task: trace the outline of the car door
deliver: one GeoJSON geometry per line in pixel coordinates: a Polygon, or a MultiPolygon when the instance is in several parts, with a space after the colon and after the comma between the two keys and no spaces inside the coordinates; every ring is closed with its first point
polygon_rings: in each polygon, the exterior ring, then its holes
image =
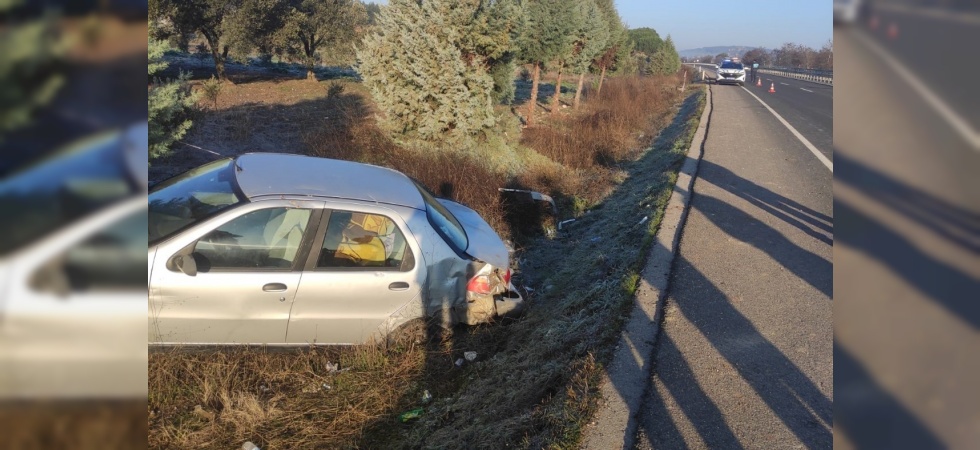
{"type": "Polygon", "coordinates": [[[145,344],[140,337],[145,332],[146,294],[143,250],[146,242],[147,214],[145,199],[134,198],[109,207],[89,218],[73,223],[23,251],[10,260],[7,290],[0,294],[0,401],[12,398],[137,398],[146,396],[147,357],[145,344]]]}
{"type": "Polygon", "coordinates": [[[311,223],[316,224],[324,202],[308,201],[275,200],[248,203],[188,230],[158,247],[150,277],[149,335],[152,343],[212,344],[282,344],[285,340],[290,309],[297,290],[313,233],[309,229],[311,223]]]}
{"type": "Polygon", "coordinates": [[[417,242],[396,210],[377,205],[348,204],[330,202],[331,209],[323,214],[291,312],[287,336],[288,343],[358,344],[391,331],[404,322],[424,315],[420,294],[426,273],[426,268],[417,242]]]}

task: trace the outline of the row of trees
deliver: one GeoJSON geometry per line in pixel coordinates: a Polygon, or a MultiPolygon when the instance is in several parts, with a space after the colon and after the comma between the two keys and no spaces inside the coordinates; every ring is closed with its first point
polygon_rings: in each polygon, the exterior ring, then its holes
{"type": "Polygon", "coordinates": [[[645,75],[667,75],[675,73],[680,69],[681,60],[670,36],[663,40],[654,29],[645,27],[628,30],[629,36],[634,46],[634,55],[639,73],[645,75]]]}
{"type": "Polygon", "coordinates": [[[257,51],[261,55],[276,55],[305,64],[308,78],[313,78],[313,68],[325,60],[336,62],[351,62],[354,52],[354,46],[359,34],[374,18],[380,8],[375,4],[365,4],[355,0],[149,0],[149,15],[152,37],[159,39],[174,38],[185,43],[187,35],[198,34],[206,40],[213,59],[218,78],[224,81],[228,80],[224,64],[230,53],[247,56],[257,51]]]}
{"type": "Polygon", "coordinates": [[[495,124],[494,103],[511,103],[514,96],[514,76],[517,63],[529,65],[531,74],[531,99],[528,103],[527,123],[532,125],[542,70],[552,69],[558,76],[552,112],[556,111],[562,78],[569,74],[578,76],[574,107],[579,105],[585,73],[592,71],[599,75],[599,91],[608,72],[617,70],[622,62],[629,58],[632,46],[612,0],[419,0],[390,0],[388,6],[382,7],[377,26],[367,34],[357,52],[358,70],[377,103],[396,130],[427,140],[441,140],[447,135],[459,137],[480,134],[495,124]]]}
{"type": "Polygon", "coordinates": [[[496,123],[494,104],[509,104],[515,96],[514,77],[518,63],[531,67],[531,100],[528,104],[527,123],[532,125],[542,70],[552,70],[557,76],[552,112],[556,111],[564,77],[578,76],[573,105],[579,107],[586,73],[598,74],[597,95],[609,72],[640,70],[645,74],[676,73],[680,62],[670,36],[662,41],[653,29],[627,30],[611,0],[392,0],[384,6],[352,0],[149,0],[151,37],[159,40],[196,34],[205,39],[219,79],[228,80],[224,64],[229,55],[274,55],[306,64],[308,78],[314,78],[313,68],[322,62],[343,63],[356,62],[359,73],[394,130],[426,140],[443,140],[447,135],[472,136],[485,131],[496,123]]]}
{"type": "MultiPolygon", "coordinates": [[[[757,60],[761,66],[829,70],[833,70],[833,50],[832,41],[828,41],[821,49],[817,50],[801,44],[787,43],[776,49],[755,48],[745,52],[740,58],[747,64],[757,60]]],[[[708,55],[692,58],[681,58],[685,62],[692,62],[699,61],[705,63],[711,63],[720,64],[722,60],[731,57],[726,52],[714,56],[708,55]]]]}

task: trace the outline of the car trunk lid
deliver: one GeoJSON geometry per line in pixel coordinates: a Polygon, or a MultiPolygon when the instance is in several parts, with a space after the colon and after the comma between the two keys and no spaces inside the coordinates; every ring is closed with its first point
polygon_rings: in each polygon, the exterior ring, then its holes
{"type": "Polygon", "coordinates": [[[467,235],[468,245],[464,251],[470,256],[505,270],[509,267],[509,248],[487,222],[475,211],[461,204],[445,199],[437,199],[456,218],[463,227],[467,235]]]}

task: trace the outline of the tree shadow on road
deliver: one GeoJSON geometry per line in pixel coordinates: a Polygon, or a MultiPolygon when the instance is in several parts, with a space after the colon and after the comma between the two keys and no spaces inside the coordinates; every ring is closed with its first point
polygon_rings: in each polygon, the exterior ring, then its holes
{"type": "Polygon", "coordinates": [[[850,441],[858,448],[919,449],[938,449],[946,446],[893,397],[874,381],[869,373],[855,357],[835,341],[834,348],[834,376],[837,401],[834,410],[835,427],[839,427],[850,441]]]}
{"type": "Polygon", "coordinates": [[[912,187],[861,163],[835,150],[835,181],[850,185],[924,226],[953,243],[969,249],[975,253],[980,253],[980,214],[966,209],[912,187]]]}
{"type": "Polygon", "coordinates": [[[737,176],[730,170],[704,159],[701,163],[699,178],[711,183],[747,201],[773,216],[799,229],[808,235],[828,245],[833,245],[833,218],[814,210],[774,192],[753,182],[737,176]]]}
{"type": "MultiPolygon", "coordinates": [[[[815,385],[813,381],[758,330],[752,322],[735,308],[727,296],[685,258],[675,261],[674,282],[683,278],[686,289],[678,289],[674,284],[669,301],[680,315],[694,326],[712,347],[768,407],[775,416],[808,448],[829,448],[832,444],[832,401],[815,385]]],[[[698,434],[709,448],[736,448],[749,444],[756,446],[764,441],[765,436],[754,436],[751,443],[739,441],[710,396],[698,385],[692,369],[671,337],[665,333],[660,338],[656,354],[655,383],[667,391],[696,429],[698,434]]],[[[675,425],[671,427],[663,422],[674,420],[668,415],[662,415],[669,408],[655,386],[650,386],[648,401],[644,406],[647,416],[641,422],[641,435],[645,435],[656,448],[673,448],[685,445],[675,425]]]]}
{"type": "Polygon", "coordinates": [[[803,281],[815,288],[828,298],[832,298],[833,292],[832,263],[822,257],[802,248],[786,238],[783,234],[738,208],[720,199],[700,194],[697,200],[704,216],[729,236],[759,249],[803,281]]]}

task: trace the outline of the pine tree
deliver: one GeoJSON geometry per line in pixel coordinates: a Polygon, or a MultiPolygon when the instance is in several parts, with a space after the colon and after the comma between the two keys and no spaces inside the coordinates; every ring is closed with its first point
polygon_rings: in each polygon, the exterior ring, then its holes
{"type": "Polygon", "coordinates": [[[596,0],[598,6],[604,17],[609,33],[609,38],[604,49],[593,62],[593,68],[599,71],[600,76],[597,91],[597,95],[601,94],[601,89],[608,70],[615,70],[619,62],[629,58],[632,50],[632,44],[629,39],[628,30],[623,24],[612,0],[596,0]]]}
{"type": "Polygon", "coordinates": [[[532,82],[531,97],[528,103],[528,110],[527,125],[532,125],[536,106],[541,67],[545,63],[553,60],[560,54],[573,30],[569,24],[554,18],[569,16],[562,11],[572,8],[573,3],[562,0],[529,0],[524,4],[523,19],[520,36],[517,42],[521,61],[532,65],[532,82]]]}
{"type": "MultiPolygon", "coordinates": [[[[54,31],[54,22],[48,18],[42,18],[0,26],[0,141],[6,133],[30,123],[36,110],[50,102],[64,83],[64,76],[58,73],[56,68],[65,50],[65,44],[54,31]]],[[[21,2],[15,0],[6,2],[0,1],[0,16],[17,6],[21,2]]]]}
{"type": "Polygon", "coordinates": [[[602,16],[602,12],[594,0],[583,0],[578,6],[580,10],[579,14],[583,17],[580,28],[576,31],[576,39],[575,52],[569,63],[572,72],[579,75],[574,102],[574,109],[579,107],[584,82],[584,77],[593,61],[605,48],[609,40],[609,32],[607,24],[602,16]]]}
{"type": "Polygon", "coordinates": [[[173,144],[184,136],[193,123],[188,117],[189,110],[196,101],[196,96],[189,93],[186,84],[189,74],[182,74],[175,80],[165,81],[153,76],[167,68],[167,63],[163,59],[163,55],[169,47],[166,41],[160,41],[153,38],[151,33],[148,43],[148,74],[152,82],[148,95],[148,128],[149,158],[154,159],[165,155],[169,153],[173,144]]]}
{"type": "Polygon", "coordinates": [[[558,9],[555,13],[559,16],[554,16],[552,20],[560,22],[565,26],[565,36],[557,50],[555,57],[555,67],[557,70],[557,75],[551,113],[553,114],[557,113],[560,107],[561,82],[564,69],[570,59],[574,58],[579,40],[579,33],[585,26],[585,18],[582,6],[587,2],[585,0],[573,3],[567,3],[570,7],[558,9]]]}
{"type": "Polygon", "coordinates": [[[475,0],[392,0],[382,7],[377,26],[366,36],[357,52],[358,70],[379,107],[386,113],[388,123],[398,132],[431,141],[456,140],[483,132],[495,124],[493,105],[494,81],[488,71],[487,57],[479,51],[488,43],[474,33],[481,9],[487,2],[475,0]]]}
{"type": "Polygon", "coordinates": [[[677,73],[681,66],[680,58],[675,48],[671,38],[669,34],[660,47],[650,59],[649,70],[650,74],[657,75],[668,75],[677,73]]]}

